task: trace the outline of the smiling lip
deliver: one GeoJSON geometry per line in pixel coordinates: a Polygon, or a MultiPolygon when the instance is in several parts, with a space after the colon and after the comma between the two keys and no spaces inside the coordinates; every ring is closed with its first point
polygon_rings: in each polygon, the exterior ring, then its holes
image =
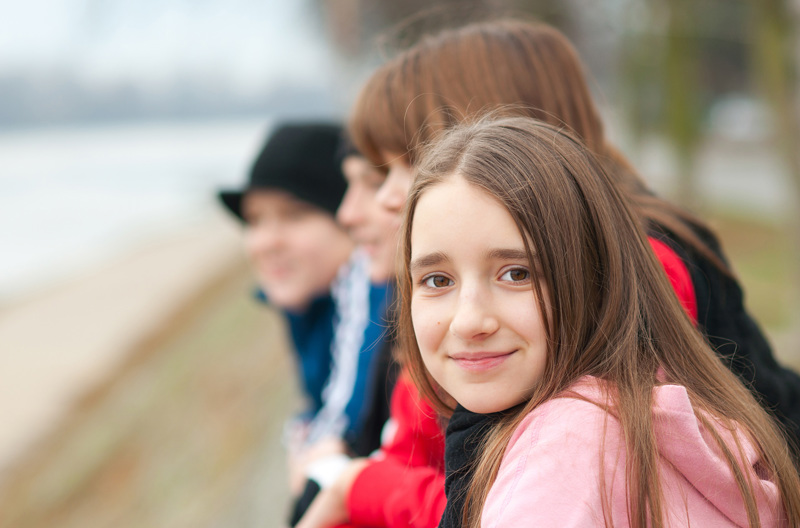
{"type": "Polygon", "coordinates": [[[379,247],[378,244],[374,243],[366,242],[362,242],[361,246],[368,255],[374,257],[378,252],[379,247]]]}
{"type": "Polygon", "coordinates": [[[484,371],[492,369],[500,365],[517,351],[509,352],[486,352],[464,353],[455,353],[449,356],[463,369],[470,371],[484,371]]]}
{"type": "Polygon", "coordinates": [[[379,245],[375,240],[374,237],[364,235],[358,232],[350,231],[350,235],[353,240],[366,252],[370,254],[374,253],[379,245]]]}

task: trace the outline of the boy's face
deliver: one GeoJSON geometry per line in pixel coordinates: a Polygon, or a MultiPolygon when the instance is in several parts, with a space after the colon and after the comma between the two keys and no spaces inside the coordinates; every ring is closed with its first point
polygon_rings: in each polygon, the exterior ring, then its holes
{"type": "Polygon", "coordinates": [[[388,173],[377,194],[376,199],[383,209],[401,219],[408,195],[414,180],[414,169],[408,163],[403,155],[387,151],[381,153],[388,169],[388,173]]]}
{"type": "Polygon", "coordinates": [[[338,221],[349,230],[351,237],[370,255],[370,279],[374,282],[384,282],[394,277],[399,228],[401,220],[400,215],[384,208],[377,200],[377,193],[386,180],[386,176],[379,171],[369,162],[360,156],[353,155],[345,158],[342,168],[348,183],[347,191],[337,212],[338,221]]]}
{"type": "Polygon", "coordinates": [[[330,214],[281,190],[265,190],[250,190],[243,198],[242,211],[246,221],[245,246],[260,285],[273,305],[292,311],[302,310],[316,297],[327,291],[341,264],[347,260],[353,247],[349,238],[330,214]]]}

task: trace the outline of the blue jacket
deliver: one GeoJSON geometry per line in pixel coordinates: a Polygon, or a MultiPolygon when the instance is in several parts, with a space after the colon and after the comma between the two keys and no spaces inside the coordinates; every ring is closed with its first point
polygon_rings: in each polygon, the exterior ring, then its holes
{"type": "Polygon", "coordinates": [[[308,398],[309,404],[306,417],[312,419],[323,405],[322,393],[332,367],[331,344],[333,340],[334,328],[335,305],[331,295],[326,295],[313,301],[307,311],[301,314],[285,312],[295,350],[298,360],[299,371],[303,388],[308,398]]]}
{"type": "MultiPolygon", "coordinates": [[[[368,261],[364,253],[356,252],[340,270],[329,294],[317,299],[302,313],[285,312],[297,358],[301,383],[309,403],[308,409],[298,417],[308,423],[307,443],[311,444],[325,437],[338,437],[367,454],[378,447],[379,431],[383,420],[377,418],[388,416],[388,395],[386,384],[392,380],[387,371],[391,361],[387,313],[392,301],[392,288],[388,283],[370,284],[368,276],[368,261]],[[358,441],[364,437],[377,440],[364,443],[358,441]],[[364,427],[376,429],[377,433],[364,431],[364,427]]],[[[261,291],[256,297],[263,302],[269,302],[261,291]]]]}

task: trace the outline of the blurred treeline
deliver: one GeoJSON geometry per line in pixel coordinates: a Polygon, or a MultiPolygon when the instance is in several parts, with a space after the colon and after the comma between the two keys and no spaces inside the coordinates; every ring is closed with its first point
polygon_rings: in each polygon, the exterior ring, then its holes
{"type": "MultiPolygon", "coordinates": [[[[698,187],[698,158],[708,139],[720,136],[739,145],[755,145],[772,158],[790,187],[789,210],[766,220],[780,223],[786,237],[777,239],[789,247],[791,266],[781,288],[792,285],[792,313],[800,307],[800,266],[795,255],[800,255],[800,29],[800,0],[489,0],[455,1],[407,0],[399,3],[389,0],[313,0],[344,63],[376,65],[423,35],[438,29],[493,17],[522,16],[545,21],[561,29],[576,45],[588,69],[602,107],[610,107],[626,132],[624,149],[635,161],[644,139],[656,135],[669,146],[672,162],[671,198],[704,217],[713,216],[698,187]]],[[[754,186],[764,174],[752,174],[754,186]]],[[[354,94],[361,79],[354,83],[354,94]]]]}
{"type": "MultiPolygon", "coordinates": [[[[605,97],[622,110],[633,139],[654,131],[668,138],[680,160],[680,183],[677,193],[681,202],[692,204],[695,194],[692,189],[693,159],[709,128],[712,112],[719,103],[735,98],[750,99],[755,106],[763,105],[770,134],[786,166],[800,190],[800,129],[798,67],[800,60],[800,2],[789,0],[604,0],[481,0],[441,2],[422,0],[396,2],[389,0],[314,0],[327,26],[331,41],[346,60],[378,62],[425,34],[441,28],[493,17],[524,15],[553,24],[567,34],[578,48],[593,77],[601,82],[605,97]]],[[[754,128],[765,123],[755,121],[754,128]]]]}

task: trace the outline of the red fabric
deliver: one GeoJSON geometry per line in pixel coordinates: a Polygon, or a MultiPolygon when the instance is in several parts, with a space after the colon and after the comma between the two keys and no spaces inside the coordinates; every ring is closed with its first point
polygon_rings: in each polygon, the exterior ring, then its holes
{"type": "Polygon", "coordinates": [[[689,272],[684,263],[677,254],[664,243],[658,240],[648,237],[651,246],[662,266],[681,304],[694,323],[697,324],[698,316],[697,303],[693,284],[689,272]]]}
{"type": "Polygon", "coordinates": [[[446,505],[444,490],[444,435],[435,411],[422,399],[405,371],[398,380],[392,396],[391,416],[396,428],[391,438],[385,442],[380,452],[359,475],[351,488],[348,500],[348,508],[352,525],[356,527],[417,528],[436,528],[446,505]]]}

